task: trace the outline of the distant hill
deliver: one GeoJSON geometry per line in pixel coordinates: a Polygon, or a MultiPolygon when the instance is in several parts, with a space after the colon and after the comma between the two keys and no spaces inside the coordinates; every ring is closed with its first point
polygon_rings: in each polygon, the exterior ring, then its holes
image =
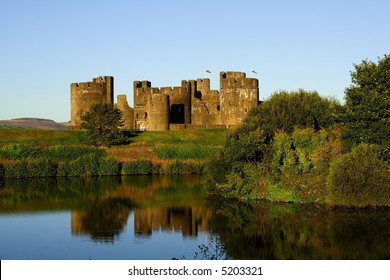
{"type": "Polygon", "coordinates": [[[17,118],[19,119],[5,120],[0,120],[0,128],[21,128],[28,129],[49,130],[66,130],[68,125],[68,123],[58,123],[52,120],[39,118],[17,118]]]}

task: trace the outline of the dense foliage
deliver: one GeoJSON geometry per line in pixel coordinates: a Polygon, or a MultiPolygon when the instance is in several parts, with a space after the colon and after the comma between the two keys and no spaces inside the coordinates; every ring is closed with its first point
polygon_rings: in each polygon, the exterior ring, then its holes
{"type": "Polygon", "coordinates": [[[345,119],[346,127],[343,137],[346,147],[349,151],[355,145],[362,143],[378,144],[382,146],[385,160],[390,160],[390,56],[385,54],[384,58],[380,59],[377,64],[371,61],[365,60],[360,64],[355,66],[355,71],[351,72],[352,84],[345,92],[345,96],[346,102],[345,106],[346,110],[345,119]]]}
{"type": "Polygon", "coordinates": [[[87,130],[87,141],[92,144],[96,146],[109,146],[121,144],[126,143],[127,141],[124,130],[122,129],[124,122],[122,118],[122,113],[120,109],[114,107],[114,105],[105,103],[106,104],[93,104],[88,112],[81,116],[82,121],[81,128],[87,130]]]}
{"type": "Polygon", "coordinates": [[[244,200],[263,199],[288,202],[328,203],[334,205],[359,206],[390,206],[389,162],[390,158],[390,56],[386,56],[376,64],[367,60],[355,66],[356,71],[351,73],[353,83],[346,91],[346,103],[343,107],[337,101],[319,96],[317,92],[309,92],[302,90],[294,92],[277,92],[251,112],[241,125],[227,136],[226,143],[220,155],[211,160],[206,167],[206,180],[210,192],[244,200]]]}
{"type": "Polygon", "coordinates": [[[343,155],[336,160],[331,164],[330,171],[327,180],[327,188],[329,192],[328,203],[340,205],[371,206],[383,205],[390,206],[390,170],[385,162],[379,159],[378,146],[374,146],[366,144],[361,144],[348,153],[343,155]]]}
{"type": "Polygon", "coordinates": [[[248,163],[253,164],[261,163],[265,164],[271,160],[272,156],[272,145],[275,134],[282,131],[286,133],[291,133],[296,128],[309,128],[316,132],[323,128],[327,128],[336,122],[337,118],[337,112],[341,109],[341,105],[334,100],[320,97],[317,92],[299,90],[295,92],[289,92],[283,91],[273,94],[269,99],[265,101],[258,107],[251,111],[240,127],[228,134],[225,146],[219,158],[212,160],[212,164],[207,167],[208,173],[208,179],[210,184],[217,183],[226,183],[228,180],[228,174],[233,175],[238,179],[241,178],[245,181],[248,176],[248,163]]]}

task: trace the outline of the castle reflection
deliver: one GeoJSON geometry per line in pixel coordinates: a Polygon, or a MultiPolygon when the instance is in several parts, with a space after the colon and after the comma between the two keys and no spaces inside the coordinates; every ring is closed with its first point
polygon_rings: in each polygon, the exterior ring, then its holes
{"type": "MultiPolygon", "coordinates": [[[[164,231],[169,232],[173,231],[182,233],[183,237],[197,236],[199,232],[203,232],[208,231],[208,225],[211,214],[211,212],[199,205],[194,207],[155,208],[137,208],[133,210],[134,216],[134,234],[138,236],[151,236],[153,232],[160,231],[164,231]]],[[[108,213],[113,210],[105,208],[106,215],[94,218],[91,212],[84,210],[75,210],[71,212],[71,230],[73,235],[91,235],[92,238],[98,240],[114,240],[115,236],[121,233],[127,225],[128,217],[131,213],[131,209],[125,209],[121,212],[115,211],[108,213]]]]}
{"type": "Polygon", "coordinates": [[[208,230],[208,222],[210,218],[210,212],[201,207],[183,207],[181,208],[159,208],[139,209],[135,209],[134,214],[134,232],[138,235],[151,235],[155,231],[172,231],[181,232],[183,236],[196,236],[200,232],[208,230]]]}
{"type": "Polygon", "coordinates": [[[177,181],[178,177],[173,176],[155,177],[147,176],[149,177],[136,176],[134,177],[124,177],[116,190],[96,199],[83,209],[72,210],[71,215],[71,230],[73,235],[90,235],[93,240],[104,241],[113,241],[127,226],[129,215],[133,214],[134,218],[134,235],[147,237],[152,235],[155,231],[181,232],[183,237],[197,236],[199,232],[207,231],[210,218],[211,218],[211,211],[204,206],[204,197],[200,186],[199,177],[190,177],[185,182],[181,180],[177,181]]]}

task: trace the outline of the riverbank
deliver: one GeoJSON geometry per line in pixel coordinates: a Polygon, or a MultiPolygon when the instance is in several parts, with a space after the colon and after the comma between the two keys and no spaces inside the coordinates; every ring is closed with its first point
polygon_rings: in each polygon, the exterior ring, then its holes
{"type": "Polygon", "coordinates": [[[185,174],[202,173],[205,161],[208,157],[219,152],[224,143],[226,131],[221,129],[205,129],[193,130],[135,133],[130,144],[105,148],[97,148],[83,144],[84,133],[80,131],[51,131],[8,129],[0,129],[0,177],[13,178],[31,177],[82,176],[150,174],[185,174]]]}

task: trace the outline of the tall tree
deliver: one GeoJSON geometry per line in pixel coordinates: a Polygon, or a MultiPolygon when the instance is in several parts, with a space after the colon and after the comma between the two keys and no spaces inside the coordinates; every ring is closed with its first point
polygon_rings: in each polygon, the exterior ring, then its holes
{"type": "Polygon", "coordinates": [[[382,59],[378,58],[378,64],[364,59],[361,64],[354,65],[355,71],[351,72],[352,82],[351,86],[345,90],[346,97],[346,127],[343,137],[347,148],[351,148],[356,144],[363,143],[380,144],[385,150],[389,150],[390,146],[390,55],[385,55],[382,59]]]}
{"type": "Polygon", "coordinates": [[[122,111],[115,107],[111,104],[95,104],[91,106],[90,110],[81,117],[82,123],[81,128],[87,130],[87,138],[88,142],[96,146],[108,146],[120,144],[126,142],[126,138],[124,134],[124,130],[122,129],[124,122],[122,118],[122,111]]]}

